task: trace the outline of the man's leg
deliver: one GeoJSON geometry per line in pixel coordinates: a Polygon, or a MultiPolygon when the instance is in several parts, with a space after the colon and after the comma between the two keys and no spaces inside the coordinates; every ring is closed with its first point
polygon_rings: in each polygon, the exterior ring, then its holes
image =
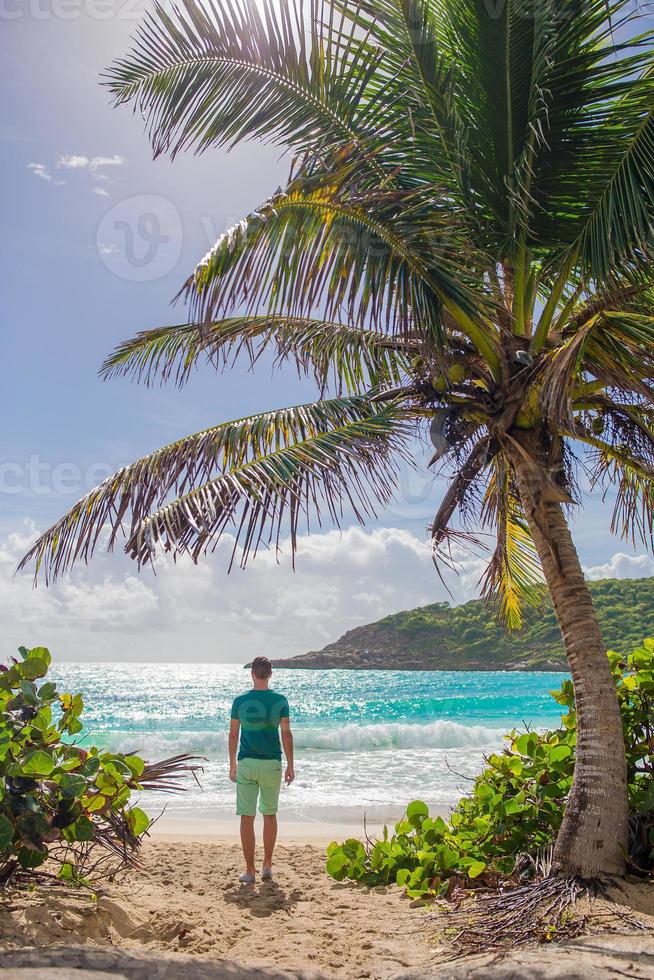
{"type": "Polygon", "coordinates": [[[259,809],[263,816],[264,827],[263,831],[264,855],[262,870],[262,879],[273,877],[270,872],[277,835],[277,813],[281,780],[281,762],[277,760],[265,760],[260,763],[260,773],[259,778],[260,792],[259,809]]]}
{"type": "Polygon", "coordinates": [[[271,869],[272,865],[273,853],[277,836],[277,818],[276,814],[263,814],[263,841],[264,849],[263,868],[271,869]]]}
{"type": "Polygon", "coordinates": [[[253,875],[256,873],[254,860],[255,854],[255,837],[254,826],[255,816],[241,815],[240,822],[240,834],[243,852],[245,860],[247,873],[253,875]]]}
{"type": "Polygon", "coordinates": [[[254,824],[259,787],[252,769],[252,760],[247,758],[239,761],[237,771],[237,782],[236,786],[237,796],[237,813],[240,817],[240,833],[243,852],[246,864],[246,874],[254,877],[255,871],[254,859],[255,849],[255,843],[254,824]]]}

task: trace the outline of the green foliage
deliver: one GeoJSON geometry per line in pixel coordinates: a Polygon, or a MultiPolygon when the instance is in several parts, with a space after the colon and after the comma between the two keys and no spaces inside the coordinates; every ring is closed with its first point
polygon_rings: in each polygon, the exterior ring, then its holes
{"type": "Polygon", "coordinates": [[[60,879],[75,883],[83,882],[89,873],[95,877],[116,869],[135,850],[151,822],[142,810],[129,804],[133,791],[143,789],[139,781],[147,766],[139,757],[76,745],[73,738],[82,731],[83,698],[80,694],[60,693],[54,683],[44,680],[52,659],[45,647],[20,648],[20,657],[7,666],[0,666],[0,884],[19,873],[39,869],[47,861],[54,862],[54,871],[60,879]]]}
{"type": "Polygon", "coordinates": [[[439,472],[452,480],[430,528],[434,559],[447,565],[453,538],[475,528],[496,538],[482,589],[506,625],[520,628],[523,609],[539,598],[540,570],[510,442],[546,435],[531,478],[543,489],[553,477],[563,500],[577,500],[576,473],[616,491],[612,530],[649,545],[654,502],[651,379],[654,369],[654,234],[654,77],[651,48],[654,32],[622,0],[533,5],[526,17],[518,4],[500,4],[496,10],[477,0],[333,0],[260,5],[254,0],[183,0],[171,11],[158,2],[136,32],[130,52],[111,66],[105,79],[118,105],[130,105],[143,118],[155,154],[230,147],[249,139],[272,140],[293,162],[288,182],[218,238],[177,294],[188,303],[184,322],[141,333],[108,357],[103,373],[184,382],[200,360],[220,369],[239,361],[253,368],[266,350],[278,367],[288,361],[317,382],[318,402],[210,427],[164,448],[107,478],[41,536],[21,563],[50,581],[93,552],[109,525],[111,546],[124,534],[127,553],[142,564],[160,548],[195,559],[235,527],[241,564],[283,533],[294,551],[299,531],[321,520],[364,519],[395,496],[401,457],[414,453],[405,428],[440,431],[439,472]],[[327,396],[346,392],[369,400],[367,414],[342,425],[327,396]]]}
{"type": "MultiPolygon", "coordinates": [[[[534,861],[521,859],[554,842],[562,819],[573,774],[576,737],[576,720],[572,682],[568,679],[552,695],[565,710],[560,728],[539,733],[511,731],[503,751],[491,755],[468,796],[462,798],[447,819],[431,817],[425,802],[415,800],[390,836],[386,827],[382,839],[365,846],[357,840],[329,844],[326,871],[337,880],[348,878],[370,885],[398,883],[412,899],[447,893],[455,879],[467,883],[478,878],[490,884],[500,877],[531,873],[534,861]]],[[[609,655],[622,717],[626,744],[631,821],[630,860],[634,868],[652,869],[654,860],[654,640],[647,639],[625,659],[613,650],[609,655]]]]}
{"type": "MultiPolygon", "coordinates": [[[[355,651],[368,650],[375,651],[375,662],[359,662],[362,667],[387,666],[401,669],[504,669],[568,670],[561,635],[549,598],[545,598],[540,608],[524,608],[524,630],[509,635],[496,620],[492,609],[483,600],[475,600],[453,607],[444,601],[391,615],[375,623],[356,628],[346,639],[330,645],[321,655],[321,665],[325,665],[325,654],[329,655],[328,665],[338,667],[341,648],[349,660],[348,666],[357,666],[355,651]]],[[[654,635],[654,577],[635,580],[601,580],[588,583],[605,641],[608,646],[625,655],[638,644],[643,635],[654,635]]]]}

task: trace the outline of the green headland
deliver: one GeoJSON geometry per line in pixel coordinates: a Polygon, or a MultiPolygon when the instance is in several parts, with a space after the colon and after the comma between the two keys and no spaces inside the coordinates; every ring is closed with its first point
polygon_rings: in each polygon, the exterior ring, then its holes
{"type": "MultiPolygon", "coordinates": [[[[539,609],[526,610],[524,631],[509,636],[496,622],[491,611],[482,600],[473,600],[457,606],[440,602],[393,614],[374,623],[354,628],[320,650],[276,662],[276,666],[287,668],[409,669],[414,670],[567,670],[560,633],[549,600],[539,609]]],[[[631,580],[610,579],[588,582],[607,646],[625,654],[639,644],[642,636],[654,636],[654,577],[631,580]]]]}

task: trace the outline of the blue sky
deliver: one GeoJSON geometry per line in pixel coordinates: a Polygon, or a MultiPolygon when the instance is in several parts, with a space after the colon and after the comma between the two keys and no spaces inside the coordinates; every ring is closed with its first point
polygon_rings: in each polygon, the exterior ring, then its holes
{"type": "MultiPolygon", "coordinates": [[[[169,304],[184,278],[218,235],[284,183],[288,167],[276,148],[250,142],[229,154],[219,150],[153,162],[141,120],[126,109],[114,110],[99,82],[102,70],[125,50],[144,5],[109,0],[3,0],[1,141],[4,214],[0,267],[3,280],[4,418],[0,482],[0,557],[5,578],[0,598],[11,616],[22,615],[10,632],[16,641],[27,616],[31,641],[61,633],[66,655],[90,655],[79,637],[114,635],[106,597],[114,590],[123,654],[115,653],[112,639],[100,642],[101,655],[152,656],[163,641],[157,621],[170,597],[149,572],[138,580],[135,568],[120,556],[76,573],[71,582],[87,599],[66,599],[61,590],[37,600],[24,583],[10,581],[12,562],[37,528],[42,530],[105,473],[175,438],[221,420],[314,397],[313,385],[299,381],[291,369],[271,376],[268,364],[251,374],[242,369],[217,376],[202,369],[184,390],[138,387],[125,380],[101,383],[96,372],[104,356],[120,341],[145,328],[182,319],[184,309],[169,304]],[[132,604],[146,589],[152,591],[130,619],[132,604]],[[150,248],[156,257],[143,264],[150,248]]],[[[275,582],[276,566],[228,580],[214,559],[203,613],[196,610],[176,620],[179,636],[206,613],[207,634],[221,659],[231,659],[239,635],[225,624],[238,621],[238,605],[251,588],[254,609],[268,608],[267,632],[276,635],[275,609],[300,592],[310,606],[317,587],[332,596],[328,614],[314,631],[310,617],[279,636],[275,652],[300,652],[334,638],[342,629],[406,606],[445,597],[441,586],[422,557],[403,569],[408,581],[398,584],[390,559],[417,555],[440,488],[406,470],[398,502],[362,537],[349,537],[347,571],[340,575],[334,535],[315,539],[309,565],[324,548],[321,584],[300,566],[294,580],[284,568],[275,582]],[[230,599],[221,607],[215,593],[230,599]]],[[[633,554],[608,533],[610,505],[593,496],[576,522],[575,533],[584,564],[600,567],[618,553],[633,554]]],[[[207,570],[185,569],[185,589],[198,592],[207,570]]],[[[614,565],[617,574],[651,573],[649,564],[637,563],[614,565]]],[[[464,585],[455,586],[457,599],[474,594],[476,578],[470,571],[464,585]]],[[[164,656],[174,660],[172,639],[164,656]]]]}
{"type": "MultiPolygon", "coordinates": [[[[124,51],[135,16],[98,21],[81,12],[75,19],[35,18],[25,15],[3,26],[3,186],[11,192],[6,195],[2,258],[7,376],[3,388],[13,422],[4,456],[19,461],[34,453],[48,465],[72,461],[84,469],[92,463],[118,464],[213,420],[261,408],[284,397],[303,398],[303,386],[290,376],[271,382],[264,371],[261,377],[200,375],[188,391],[140,389],[125,382],[102,384],[95,375],[103,357],[119,342],[143,328],[173,321],[184,312],[171,310],[170,301],[183,279],[220,233],[260,201],[283,180],[287,168],[276,149],[253,144],[234,152],[153,162],[140,120],[128,110],[113,110],[98,77],[111,58],[124,51]],[[152,212],[161,221],[161,235],[173,232],[172,248],[164,248],[162,269],[108,268],[101,250],[117,243],[103,241],[103,215],[118,206],[114,221],[152,212]],[[95,180],[87,167],[56,166],[61,157],[120,157],[125,163],[97,168],[102,180],[95,180]],[[30,164],[40,164],[53,179],[46,179],[30,164]],[[131,274],[148,276],[147,282],[129,278],[131,274]]],[[[40,521],[54,519],[67,503],[44,494],[35,496],[4,494],[3,522],[29,513],[40,521]]],[[[133,249],[138,258],[146,255],[150,244],[134,226],[133,249]]]]}

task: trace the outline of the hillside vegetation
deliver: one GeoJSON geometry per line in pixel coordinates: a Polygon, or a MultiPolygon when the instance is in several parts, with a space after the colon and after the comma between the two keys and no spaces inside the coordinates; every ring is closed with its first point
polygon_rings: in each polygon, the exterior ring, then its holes
{"type": "MultiPolygon", "coordinates": [[[[490,670],[505,669],[553,670],[566,668],[560,633],[550,604],[527,612],[524,630],[519,634],[507,635],[495,621],[490,610],[480,599],[453,607],[444,601],[391,615],[375,623],[353,629],[320,651],[315,651],[287,660],[277,661],[276,666],[288,668],[450,669],[490,670]]],[[[625,654],[639,644],[641,636],[654,635],[654,577],[635,580],[604,580],[589,583],[607,646],[625,654]]]]}

